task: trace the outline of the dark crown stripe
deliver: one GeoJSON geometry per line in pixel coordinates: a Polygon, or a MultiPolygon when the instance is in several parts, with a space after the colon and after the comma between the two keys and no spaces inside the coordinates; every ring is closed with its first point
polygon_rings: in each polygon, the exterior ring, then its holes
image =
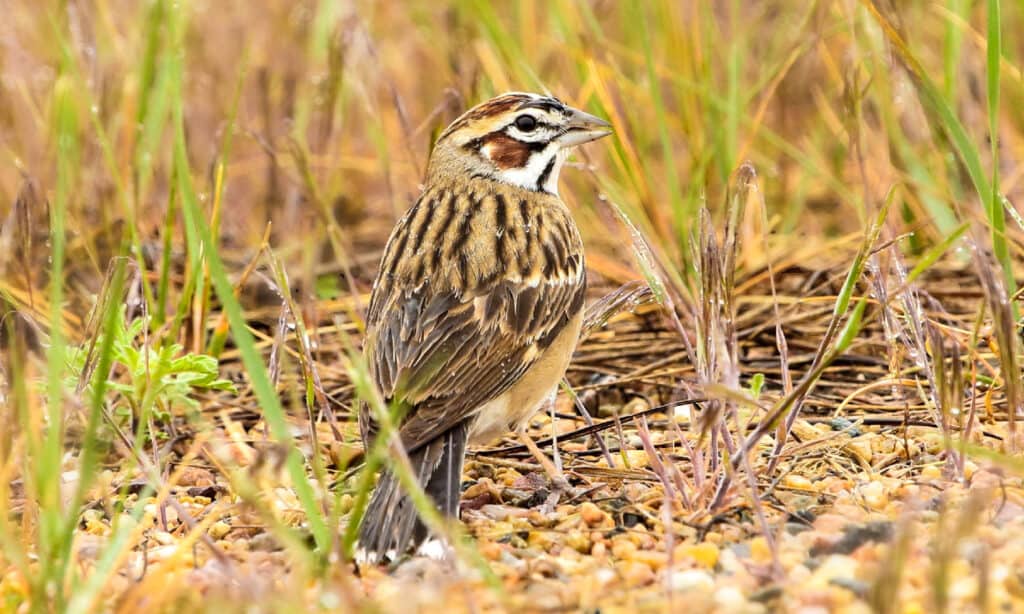
{"type": "Polygon", "coordinates": [[[521,104],[518,108],[520,110],[531,108],[537,108],[549,111],[565,111],[565,105],[560,101],[554,98],[546,97],[545,98],[533,99],[527,101],[521,104]]]}

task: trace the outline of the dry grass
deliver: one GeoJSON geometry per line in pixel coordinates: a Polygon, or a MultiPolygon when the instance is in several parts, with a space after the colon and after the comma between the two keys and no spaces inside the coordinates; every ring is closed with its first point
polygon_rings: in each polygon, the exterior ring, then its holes
{"type": "Polygon", "coordinates": [[[0,610],[325,610],[466,609],[769,611],[820,607],[835,611],[990,611],[1020,608],[1024,595],[1021,307],[1024,245],[1020,209],[1023,149],[1021,7],[996,3],[733,3],[489,2],[411,3],[144,3],[98,0],[40,6],[15,1],[0,24],[0,520],[0,610]],[[367,293],[387,232],[418,190],[433,135],[470,103],[507,89],[547,90],[613,121],[615,140],[587,150],[564,176],[563,192],[585,233],[592,291],[589,326],[552,416],[537,415],[531,434],[560,461],[577,491],[550,515],[540,513],[548,488],[533,458],[512,440],[477,450],[466,468],[463,519],[470,535],[455,570],[417,560],[393,570],[355,569],[348,561],[353,525],[386,450],[361,451],[351,405],[374,394],[357,357],[367,293]]]}

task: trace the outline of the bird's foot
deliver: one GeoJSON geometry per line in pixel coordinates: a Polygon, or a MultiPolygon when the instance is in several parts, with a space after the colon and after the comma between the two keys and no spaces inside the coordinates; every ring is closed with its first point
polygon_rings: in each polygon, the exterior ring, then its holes
{"type": "Polygon", "coordinates": [[[543,453],[532,439],[525,432],[519,432],[517,436],[541,465],[550,481],[553,488],[539,511],[545,514],[552,513],[563,495],[569,495],[569,499],[576,495],[576,489],[571,485],[563,472],[543,453]]]}
{"type": "Polygon", "coordinates": [[[584,489],[572,486],[564,474],[559,473],[558,475],[550,477],[551,483],[551,491],[547,498],[539,510],[545,514],[553,513],[560,501],[571,501],[580,495],[584,489]]]}

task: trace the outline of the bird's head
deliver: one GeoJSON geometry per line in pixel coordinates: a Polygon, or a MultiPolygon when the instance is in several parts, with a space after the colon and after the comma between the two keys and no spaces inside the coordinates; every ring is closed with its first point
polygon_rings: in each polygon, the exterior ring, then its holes
{"type": "Polygon", "coordinates": [[[612,134],[610,124],[602,119],[571,107],[552,97],[529,93],[505,93],[473,107],[458,118],[440,135],[431,156],[427,180],[454,174],[488,178],[532,190],[556,194],[560,167],[573,147],[612,134]]]}

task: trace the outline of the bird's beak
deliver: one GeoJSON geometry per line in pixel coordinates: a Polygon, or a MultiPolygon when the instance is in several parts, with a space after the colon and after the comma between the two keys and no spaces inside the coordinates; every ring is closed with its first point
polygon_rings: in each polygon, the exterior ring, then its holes
{"type": "Polygon", "coordinates": [[[576,109],[570,109],[570,115],[567,132],[558,139],[562,146],[566,148],[575,146],[601,138],[612,134],[611,124],[598,117],[576,109]]]}

